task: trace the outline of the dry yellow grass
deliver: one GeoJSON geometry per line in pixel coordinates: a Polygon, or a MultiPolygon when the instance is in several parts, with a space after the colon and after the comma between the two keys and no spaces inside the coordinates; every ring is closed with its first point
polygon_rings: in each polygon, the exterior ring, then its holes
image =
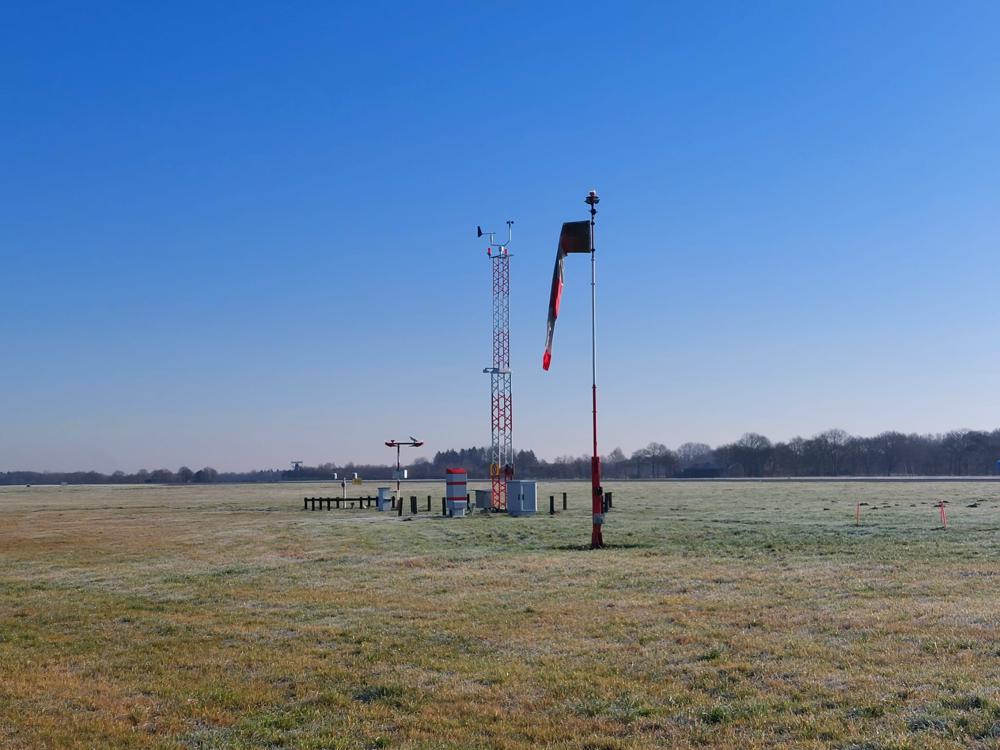
{"type": "MultiPolygon", "coordinates": [[[[616,547],[596,553],[580,547],[589,537],[585,484],[540,485],[541,500],[568,489],[572,512],[554,517],[402,520],[370,511],[301,511],[302,497],[339,491],[314,485],[0,488],[0,746],[7,748],[694,748],[1000,748],[1000,591],[1000,484],[832,484],[642,483],[611,486],[617,500],[605,535],[616,547]],[[949,531],[940,531],[934,502],[949,500],[949,531]],[[862,528],[853,527],[855,501],[865,502],[862,528]]],[[[405,494],[432,495],[439,510],[442,485],[411,485],[405,494]]]]}

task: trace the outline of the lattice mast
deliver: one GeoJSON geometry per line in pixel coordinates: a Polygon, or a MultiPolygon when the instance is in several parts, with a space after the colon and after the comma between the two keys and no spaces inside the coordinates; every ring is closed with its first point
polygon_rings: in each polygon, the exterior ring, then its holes
{"type": "Polygon", "coordinates": [[[504,511],[507,506],[507,489],[506,482],[514,477],[513,416],[510,359],[509,297],[510,287],[510,256],[508,247],[511,241],[513,221],[507,221],[508,239],[506,243],[497,243],[493,232],[485,233],[478,227],[478,236],[489,235],[488,257],[492,267],[492,366],[483,370],[491,375],[491,503],[494,511],[504,511]]]}

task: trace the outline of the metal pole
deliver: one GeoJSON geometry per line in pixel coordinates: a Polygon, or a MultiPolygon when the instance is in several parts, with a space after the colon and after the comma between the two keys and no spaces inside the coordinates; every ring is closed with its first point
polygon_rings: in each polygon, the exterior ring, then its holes
{"type": "Polygon", "coordinates": [[[602,528],[604,522],[603,491],[601,485],[601,470],[598,449],[597,410],[596,303],[596,235],[595,222],[597,210],[596,206],[600,199],[595,191],[591,191],[585,200],[590,207],[590,238],[591,242],[592,292],[592,393],[593,427],[592,484],[592,515],[593,519],[591,549],[604,547],[602,528]]]}
{"type": "Polygon", "coordinates": [[[397,501],[401,503],[402,502],[400,492],[400,456],[401,444],[397,444],[397,476],[396,487],[397,491],[396,493],[397,501]]]}

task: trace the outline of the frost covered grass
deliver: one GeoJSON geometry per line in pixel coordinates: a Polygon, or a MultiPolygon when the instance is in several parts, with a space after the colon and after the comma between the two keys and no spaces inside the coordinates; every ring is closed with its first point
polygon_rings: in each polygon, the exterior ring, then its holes
{"type": "MultiPolygon", "coordinates": [[[[338,494],[332,485],[0,488],[0,746],[12,748],[647,748],[1000,748],[1000,484],[922,483],[611,483],[616,503],[604,535],[613,547],[591,553],[585,484],[540,484],[540,506],[548,507],[548,494],[570,493],[570,512],[517,519],[479,515],[450,521],[423,513],[413,521],[366,511],[301,511],[303,496],[338,494]],[[948,501],[949,529],[941,531],[936,503],[948,501]],[[855,502],[863,502],[861,527],[854,527],[855,502]]],[[[443,484],[404,487],[410,493],[439,510],[443,484]]]]}

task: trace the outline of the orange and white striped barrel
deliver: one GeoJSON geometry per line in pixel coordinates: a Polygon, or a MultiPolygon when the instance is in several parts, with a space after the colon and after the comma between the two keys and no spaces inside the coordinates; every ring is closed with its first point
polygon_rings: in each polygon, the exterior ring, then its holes
{"type": "Polygon", "coordinates": [[[452,517],[464,517],[467,506],[467,471],[462,468],[447,468],[446,473],[446,496],[448,508],[452,517]]]}

